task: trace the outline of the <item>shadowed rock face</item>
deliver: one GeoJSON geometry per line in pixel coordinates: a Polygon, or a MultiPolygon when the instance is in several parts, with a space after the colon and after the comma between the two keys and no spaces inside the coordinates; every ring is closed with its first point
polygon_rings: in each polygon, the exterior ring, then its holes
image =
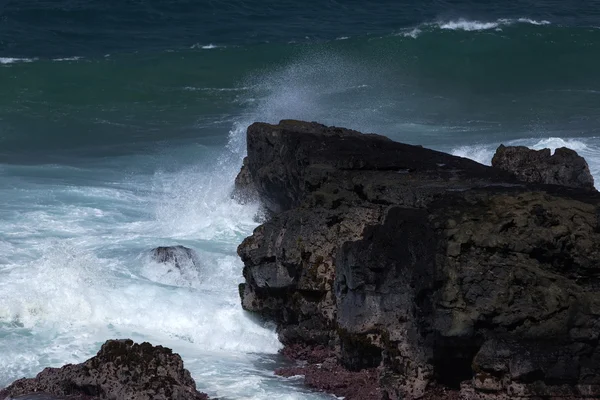
{"type": "Polygon", "coordinates": [[[600,216],[600,195],[593,190],[520,182],[511,172],[481,165],[470,160],[353,131],[298,121],[283,121],[278,125],[256,123],[248,128],[248,169],[260,197],[274,215],[239,246],[246,282],[240,288],[243,307],[277,322],[280,338],[285,345],[327,346],[335,351],[339,362],[349,371],[379,369],[379,392],[384,399],[429,397],[442,386],[461,392],[464,398],[528,398],[534,396],[553,396],[557,398],[580,398],[600,396],[600,216]]]}
{"type": "Polygon", "coordinates": [[[102,347],[96,356],[80,364],[70,364],[60,368],[45,368],[36,378],[19,380],[0,392],[0,400],[10,396],[19,396],[37,392],[43,392],[49,395],[73,399],[82,399],[144,400],[159,399],[200,400],[209,398],[204,394],[196,391],[195,383],[190,374],[184,367],[180,356],[161,346],[153,346],[148,343],[137,344],[130,340],[109,340],[102,347]]]}
{"type": "Polygon", "coordinates": [[[532,150],[524,146],[508,147],[501,145],[497,150],[492,160],[493,166],[513,173],[520,181],[551,184],[594,190],[594,181],[586,161],[573,150],[566,148],[558,148],[552,156],[550,149],[532,150]]]}
{"type": "Polygon", "coordinates": [[[232,194],[232,198],[242,204],[253,202],[258,200],[258,195],[249,170],[248,165],[248,159],[249,158],[245,157],[240,171],[236,177],[235,181],[234,190],[232,194]]]}

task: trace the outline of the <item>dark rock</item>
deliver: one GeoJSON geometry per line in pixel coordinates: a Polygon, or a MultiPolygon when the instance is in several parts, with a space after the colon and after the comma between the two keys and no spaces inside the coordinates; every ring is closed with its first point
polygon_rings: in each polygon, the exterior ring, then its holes
{"type": "Polygon", "coordinates": [[[148,343],[137,344],[130,340],[108,340],[102,347],[96,356],[80,364],[70,364],[60,368],[46,368],[34,378],[17,380],[0,393],[0,399],[40,392],[55,396],[71,399],[113,399],[144,400],[159,399],[200,400],[209,398],[204,394],[196,391],[196,385],[189,372],[184,368],[182,358],[170,350],[161,346],[153,346],[148,343]]]}
{"type": "Polygon", "coordinates": [[[300,361],[304,361],[310,364],[321,364],[327,360],[335,357],[335,353],[328,347],[320,345],[313,346],[296,343],[294,344],[285,346],[280,352],[283,356],[291,360],[300,361]]]}
{"type": "Polygon", "coordinates": [[[232,194],[232,198],[242,204],[253,202],[258,200],[258,193],[257,191],[248,167],[248,159],[249,158],[245,157],[240,171],[236,177],[234,184],[234,189],[232,194]]]}
{"type": "Polygon", "coordinates": [[[161,263],[168,264],[179,270],[194,268],[198,268],[200,265],[199,257],[195,251],[189,248],[180,245],[174,246],[158,247],[151,250],[150,253],[151,258],[156,262],[161,263]]]}
{"type": "Polygon", "coordinates": [[[7,398],[11,400],[98,400],[98,397],[83,395],[57,396],[46,393],[41,392],[37,393],[31,393],[27,395],[19,396],[15,397],[9,396],[9,393],[4,390],[0,390],[0,399],[7,398]]]}
{"type": "MultiPolygon", "coordinates": [[[[100,398],[86,395],[83,395],[55,396],[47,393],[32,393],[27,395],[14,397],[10,397],[11,400],[97,400],[100,398]]],[[[9,394],[0,390],[0,398],[3,398],[9,394]]]]}
{"type": "Polygon", "coordinates": [[[594,191],[594,181],[586,161],[573,150],[564,147],[556,149],[552,156],[550,149],[533,150],[523,146],[508,146],[500,145],[491,161],[493,166],[512,173],[521,181],[560,185],[581,188],[594,191]]]}
{"type": "Polygon", "coordinates": [[[287,377],[303,375],[305,384],[309,387],[343,397],[347,400],[377,400],[382,397],[378,385],[378,372],[374,369],[364,369],[357,372],[346,369],[337,361],[332,351],[322,346],[304,346],[296,344],[284,347],[282,354],[293,360],[299,360],[309,362],[302,365],[280,368],[275,371],[276,375],[287,377]]]}
{"type": "Polygon", "coordinates": [[[485,185],[495,182],[511,181],[510,174],[484,166],[473,161],[420,147],[394,142],[383,136],[371,134],[367,135],[351,130],[292,120],[284,120],[278,125],[255,123],[248,128],[247,138],[248,154],[247,161],[248,169],[260,198],[271,212],[281,212],[299,206],[307,196],[312,196],[312,202],[332,208],[341,201],[352,204],[368,201],[377,204],[387,204],[402,201],[420,205],[435,193],[464,184],[463,178],[468,177],[470,186],[485,185]],[[425,178],[426,182],[422,186],[415,182],[415,187],[421,189],[417,196],[410,187],[404,188],[410,192],[400,192],[398,187],[390,191],[378,185],[395,182],[399,176],[403,176],[400,180],[413,180],[417,176],[425,178]],[[431,187],[434,181],[441,188],[431,187]]]}
{"type": "Polygon", "coordinates": [[[518,181],[512,173],[421,147],[397,143],[383,137],[311,123],[284,120],[278,125],[256,123],[248,128],[248,167],[261,199],[274,215],[239,246],[238,252],[244,262],[245,283],[240,290],[243,308],[276,321],[281,342],[290,346],[324,346],[336,353],[336,365],[350,373],[376,369],[382,399],[418,398],[448,391],[450,396],[501,398],[563,395],[578,398],[600,396],[600,231],[599,226],[600,194],[592,190],[518,181]]]}
{"type": "Polygon", "coordinates": [[[348,400],[379,400],[382,396],[378,386],[378,381],[377,372],[374,368],[369,370],[365,369],[357,372],[349,371],[336,362],[318,365],[313,364],[306,366],[283,368],[276,370],[276,375],[288,377],[303,375],[305,384],[309,387],[322,391],[336,395],[348,400]]]}

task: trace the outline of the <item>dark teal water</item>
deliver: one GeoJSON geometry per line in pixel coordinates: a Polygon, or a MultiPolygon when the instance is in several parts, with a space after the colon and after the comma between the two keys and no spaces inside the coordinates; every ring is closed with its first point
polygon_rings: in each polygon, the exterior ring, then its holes
{"type": "Polygon", "coordinates": [[[170,346],[180,353],[201,388],[220,398],[283,399],[321,398],[292,382],[271,376],[279,344],[271,328],[261,326],[242,312],[237,294],[242,266],[234,249],[251,232],[258,204],[242,206],[229,199],[232,183],[245,152],[245,128],[254,121],[276,122],[285,118],[304,119],[385,134],[394,139],[428,146],[488,163],[499,143],[525,145],[536,148],[568,146],[586,157],[596,179],[600,179],[600,7],[598,1],[326,1],[168,1],[0,0],[0,387],[20,377],[34,375],[45,367],[80,361],[94,354],[106,338],[127,337],[170,346]],[[203,267],[174,276],[144,257],[150,247],[180,243],[199,251],[203,267]]]}
{"type": "Polygon", "coordinates": [[[94,55],[119,52],[143,52],[187,48],[197,43],[215,43],[223,45],[247,45],[259,43],[286,43],[290,41],[331,40],[339,36],[385,35],[400,29],[436,20],[453,20],[461,18],[486,21],[507,18],[515,19],[524,17],[572,26],[597,26],[600,14],[598,1],[523,0],[503,2],[487,0],[480,1],[448,0],[402,1],[381,0],[370,2],[353,0],[263,1],[235,0],[231,1],[155,0],[67,0],[51,1],[33,0],[24,2],[3,0],[0,9],[2,16],[0,54],[23,57],[40,56],[49,57],[79,55],[94,55]]]}
{"type": "Polygon", "coordinates": [[[182,140],[195,139],[207,144],[224,144],[232,121],[278,99],[268,118],[300,117],[384,133],[407,141],[439,146],[459,142],[483,142],[532,136],[577,137],[595,135],[600,125],[600,2],[516,1],[505,3],[486,1],[365,2],[351,1],[267,2],[159,1],[7,1],[0,9],[0,88],[0,156],[12,161],[45,158],[51,153],[75,149],[88,155],[118,152],[144,152],[182,140]]]}

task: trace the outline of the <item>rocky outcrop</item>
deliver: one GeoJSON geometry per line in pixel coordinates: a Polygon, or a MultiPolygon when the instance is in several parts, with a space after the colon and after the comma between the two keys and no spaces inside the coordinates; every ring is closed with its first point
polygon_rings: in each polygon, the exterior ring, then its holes
{"type": "Polygon", "coordinates": [[[239,246],[238,252],[244,262],[245,283],[239,288],[244,308],[277,322],[281,341],[288,346],[325,346],[335,352],[338,361],[347,371],[377,370],[381,399],[428,398],[439,391],[453,390],[465,398],[529,398],[533,397],[580,398],[600,396],[600,195],[592,190],[521,182],[510,172],[420,147],[397,143],[379,135],[365,135],[350,130],[296,121],[283,121],[277,125],[257,123],[248,128],[248,168],[258,194],[273,216],[239,246]]]}
{"type": "Polygon", "coordinates": [[[170,350],[161,346],[153,346],[148,343],[137,344],[130,340],[108,340],[101,348],[97,355],[83,363],[74,365],[70,364],[60,368],[46,368],[34,378],[19,380],[0,392],[0,399],[42,392],[55,396],[69,396],[66,398],[81,399],[144,400],[196,400],[209,399],[206,395],[197,391],[195,383],[190,374],[184,367],[181,357],[170,350]]]}
{"type": "Polygon", "coordinates": [[[590,190],[594,190],[594,181],[586,161],[573,150],[564,147],[556,149],[553,155],[550,149],[533,150],[523,146],[508,146],[500,145],[492,160],[492,166],[511,172],[521,181],[569,186],[590,190]]]}
{"type": "Polygon", "coordinates": [[[179,245],[175,246],[163,246],[152,249],[150,253],[152,260],[158,263],[167,264],[179,270],[193,268],[198,268],[200,265],[199,258],[196,252],[189,248],[179,245]]]}
{"type": "Polygon", "coordinates": [[[232,193],[232,198],[242,204],[253,202],[258,200],[258,194],[255,186],[252,179],[248,166],[248,159],[246,156],[243,160],[242,166],[240,171],[236,177],[234,184],[234,189],[232,193]]]}

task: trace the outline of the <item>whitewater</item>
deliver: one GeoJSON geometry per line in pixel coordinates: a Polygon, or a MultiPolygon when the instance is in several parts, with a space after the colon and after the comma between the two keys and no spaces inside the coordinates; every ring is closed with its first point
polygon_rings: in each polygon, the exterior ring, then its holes
{"type": "Polygon", "coordinates": [[[570,28],[542,16],[534,18],[438,18],[389,30],[384,34],[357,34],[339,30],[328,40],[312,40],[294,36],[276,43],[233,44],[217,38],[194,39],[178,48],[116,54],[107,52],[79,56],[77,45],[71,54],[42,56],[0,52],[0,285],[0,388],[23,376],[33,376],[45,367],[80,362],[94,355],[105,339],[126,338],[170,347],[180,354],[202,392],[224,399],[309,399],[330,398],[302,387],[301,380],[275,377],[272,370],[286,362],[277,353],[281,347],[273,326],[242,311],[238,291],[243,265],[235,250],[261,221],[259,204],[240,205],[230,195],[245,152],[245,129],[254,121],[275,122],[285,118],[307,120],[383,134],[395,140],[422,145],[489,164],[498,144],[522,145],[537,149],[570,147],[586,158],[597,185],[600,181],[600,143],[596,47],[598,32],[589,26],[570,28]],[[185,245],[199,253],[200,267],[177,273],[151,260],[147,254],[154,246],[185,245]],[[568,61],[556,61],[555,52],[573,52],[568,61]],[[581,67],[576,74],[567,73],[570,63],[581,67]]]}

